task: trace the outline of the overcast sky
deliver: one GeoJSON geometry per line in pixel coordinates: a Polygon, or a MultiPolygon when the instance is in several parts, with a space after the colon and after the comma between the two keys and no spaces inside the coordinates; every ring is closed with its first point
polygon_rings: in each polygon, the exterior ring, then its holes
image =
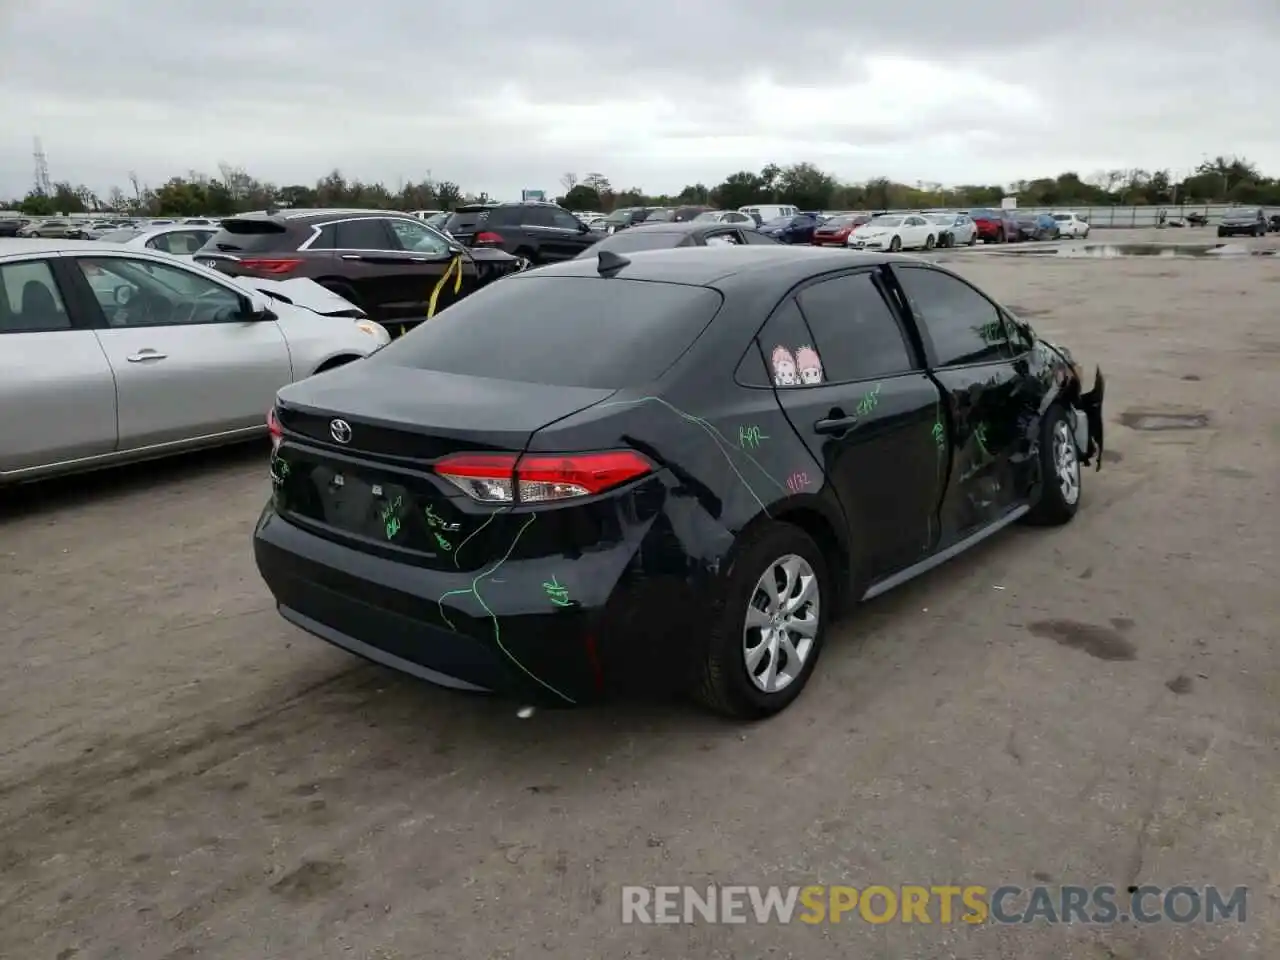
{"type": "Polygon", "coordinates": [[[336,166],[349,176],[395,184],[429,175],[506,198],[528,188],[559,192],[563,173],[601,171],[616,186],[672,192],[693,181],[713,185],[735,170],[807,159],[852,182],[882,175],[905,182],[988,183],[1118,167],[1168,168],[1183,175],[1207,154],[1240,153],[1280,176],[1280,0],[1076,0],[1067,4],[1005,0],[903,0],[871,4],[842,0],[459,0],[264,0],[258,3],[198,0],[0,0],[0,198],[23,194],[33,185],[33,138],[41,136],[52,179],[83,183],[103,193],[135,172],[150,185],[192,169],[214,173],[223,161],[277,184],[310,183],[336,166]]]}

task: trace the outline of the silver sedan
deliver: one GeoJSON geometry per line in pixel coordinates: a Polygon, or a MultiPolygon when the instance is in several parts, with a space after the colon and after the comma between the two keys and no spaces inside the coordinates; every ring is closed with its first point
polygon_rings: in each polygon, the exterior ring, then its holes
{"type": "Polygon", "coordinates": [[[391,340],[384,328],[365,319],[323,315],[282,296],[248,286],[192,262],[160,253],[101,241],[0,240],[0,407],[11,414],[0,419],[0,485],[244,440],[267,433],[266,416],[279,387],[366,356],[391,340]]]}

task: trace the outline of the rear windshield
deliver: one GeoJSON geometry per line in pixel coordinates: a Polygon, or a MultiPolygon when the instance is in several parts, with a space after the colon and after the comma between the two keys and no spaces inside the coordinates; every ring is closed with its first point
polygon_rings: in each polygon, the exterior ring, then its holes
{"type": "Polygon", "coordinates": [[[280,250],[286,234],[286,227],[269,220],[240,220],[230,219],[223,221],[222,227],[205,245],[203,249],[209,251],[260,253],[280,250]]]}
{"type": "Polygon", "coordinates": [[[637,229],[615,233],[584,251],[585,256],[593,256],[601,250],[619,253],[658,249],[667,249],[677,247],[689,234],[683,232],[666,230],[637,229]]]}
{"type": "Polygon", "coordinates": [[[122,229],[104,233],[99,239],[101,242],[122,243],[131,239],[139,235],[142,231],[134,229],[122,229]]]}
{"type": "Polygon", "coordinates": [[[453,234],[461,233],[476,232],[478,225],[487,219],[489,211],[485,210],[459,211],[450,215],[444,224],[444,229],[453,234]]]}
{"type": "Polygon", "coordinates": [[[720,294],[708,288],[611,278],[528,275],[497,282],[459,301],[368,358],[367,362],[553,386],[619,389],[643,385],[660,376],[680,356],[713,319],[722,302],[720,294]]]}

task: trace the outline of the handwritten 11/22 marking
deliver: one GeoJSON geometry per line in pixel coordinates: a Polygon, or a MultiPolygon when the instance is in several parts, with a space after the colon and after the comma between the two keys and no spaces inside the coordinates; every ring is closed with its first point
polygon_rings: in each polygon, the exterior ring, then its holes
{"type": "Polygon", "coordinates": [[[941,451],[945,448],[945,432],[941,421],[936,421],[933,427],[931,433],[938,450],[941,451]]]}
{"type": "Polygon", "coordinates": [[[740,427],[739,434],[739,444],[744,449],[756,449],[769,437],[763,434],[759,426],[753,425],[745,425],[740,427]]]}
{"type": "Polygon", "coordinates": [[[788,477],[787,484],[792,493],[798,493],[806,489],[810,486],[810,480],[806,472],[795,472],[788,477]]]}

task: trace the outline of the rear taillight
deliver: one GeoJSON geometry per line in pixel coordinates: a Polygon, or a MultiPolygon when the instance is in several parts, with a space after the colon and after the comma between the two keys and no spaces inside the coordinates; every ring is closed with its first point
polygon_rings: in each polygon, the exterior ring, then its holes
{"type": "Polygon", "coordinates": [[[269,274],[277,275],[286,274],[297,268],[303,261],[299,259],[275,258],[244,258],[239,261],[239,266],[247,269],[269,274]]]}
{"type": "Polygon", "coordinates": [[[283,431],[278,418],[274,407],[268,411],[267,418],[267,424],[270,434],[273,451],[278,450],[283,438],[283,431]]]}
{"type": "Polygon", "coordinates": [[[500,234],[488,231],[483,231],[476,234],[473,242],[477,245],[484,245],[486,244],[499,245],[503,244],[503,238],[500,234]]]}
{"type": "Polygon", "coordinates": [[[478,501],[493,503],[537,503],[558,502],[598,494],[653,472],[654,466],[649,460],[632,451],[610,451],[605,452],[556,455],[462,454],[445,457],[435,465],[435,472],[478,501]]]}

